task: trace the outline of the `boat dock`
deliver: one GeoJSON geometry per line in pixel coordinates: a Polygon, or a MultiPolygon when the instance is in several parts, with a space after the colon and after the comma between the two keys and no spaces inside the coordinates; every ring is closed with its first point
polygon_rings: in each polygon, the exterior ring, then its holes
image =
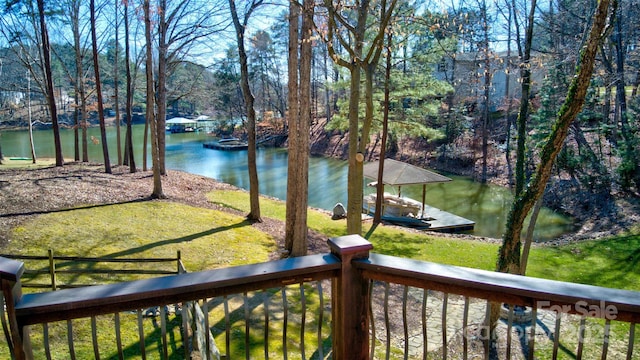
{"type": "Polygon", "coordinates": [[[234,138],[226,138],[228,139],[223,139],[216,141],[209,142],[203,143],[203,147],[208,149],[223,150],[227,151],[240,150],[247,150],[248,146],[247,142],[234,138]]]}
{"type": "Polygon", "coordinates": [[[430,225],[425,230],[444,232],[449,232],[470,231],[474,229],[475,223],[474,221],[470,220],[448,212],[425,204],[424,206],[425,210],[423,211],[430,217],[434,219],[425,221],[430,225]]]}
{"type": "MultiPolygon", "coordinates": [[[[425,218],[403,216],[383,215],[381,221],[396,225],[409,227],[421,230],[452,233],[456,232],[473,231],[476,222],[448,212],[425,204],[424,207],[425,218]]],[[[366,219],[372,219],[375,208],[370,206],[366,219]]]]}

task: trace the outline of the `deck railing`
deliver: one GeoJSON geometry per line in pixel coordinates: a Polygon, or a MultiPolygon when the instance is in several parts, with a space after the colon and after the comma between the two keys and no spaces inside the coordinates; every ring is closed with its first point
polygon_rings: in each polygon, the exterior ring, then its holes
{"type": "Polygon", "coordinates": [[[105,283],[107,279],[115,275],[127,275],[145,277],[180,274],[187,271],[181,259],[181,252],[177,250],[176,257],[138,258],[88,257],[55,255],[53,250],[49,249],[45,255],[0,254],[0,257],[27,262],[30,268],[26,268],[22,280],[22,287],[27,288],[59,290],[57,289],[73,288],[105,283]]]}
{"type": "Polygon", "coordinates": [[[17,359],[34,358],[34,351],[48,359],[51,350],[46,346],[33,344],[30,327],[42,323],[43,338],[47,338],[50,324],[60,321],[67,324],[70,354],[73,349],[74,319],[89,318],[91,323],[83,337],[91,337],[94,357],[100,358],[105,340],[95,328],[100,316],[113,313],[117,357],[124,358],[128,349],[122,347],[120,315],[133,311],[139,327],[141,355],[144,359],[145,339],[141,309],[159,307],[161,325],[157,327],[157,337],[147,341],[158,342],[158,358],[169,358],[171,350],[184,353],[181,357],[188,358],[190,349],[200,346],[201,354],[211,354],[212,338],[207,336],[196,345],[192,342],[185,316],[181,316],[178,335],[183,337],[181,348],[172,348],[173,332],[165,305],[180,304],[183,314],[187,304],[197,304],[202,309],[201,326],[214,332],[224,333],[224,345],[218,344],[224,357],[231,358],[235,349],[244,349],[244,358],[285,358],[292,348],[287,349],[289,322],[301,324],[295,358],[307,358],[305,342],[310,332],[314,332],[316,350],[310,358],[326,358],[329,354],[334,359],[403,358],[449,358],[462,359],[491,358],[556,358],[563,352],[577,359],[598,353],[598,358],[632,359],[638,356],[640,343],[635,335],[635,325],[640,319],[640,292],[619,290],[531,278],[437,264],[369,253],[372,244],[358,236],[347,236],[329,240],[331,253],[236,267],[122,283],[33,294],[21,294],[20,277],[25,269],[21,262],[0,258],[0,274],[7,315],[2,318],[12,355],[17,359]],[[486,331],[492,311],[502,307],[505,317],[492,331],[486,331]],[[244,315],[244,331],[231,330],[234,314],[244,315]],[[282,334],[281,346],[274,352],[268,345],[277,332],[282,334]],[[515,305],[522,306],[533,320],[517,319],[515,305]],[[224,307],[223,314],[212,323],[213,307],[224,307]],[[259,342],[265,350],[258,356],[248,350],[259,342]],[[327,314],[323,315],[325,295],[331,299],[327,314]],[[232,296],[242,304],[229,311],[232,296]],[[561,330],[576,328],[576,336],[561,330]],[[285,298],[277,308],[272,300],[285,298]],[[331,330],[321,327],[330,320],[331,330]],[[331,281],[331,291],[322,290],[331,281]],[[574,320],[562,314],[576,314],[574,320]],[[308,316],[309,307],[317,311],[308,316]],[[331,348],[325,352],[324,345],[329,343],[331,348]],[[492,339],[485,334],[498,334],[492,339]]]}

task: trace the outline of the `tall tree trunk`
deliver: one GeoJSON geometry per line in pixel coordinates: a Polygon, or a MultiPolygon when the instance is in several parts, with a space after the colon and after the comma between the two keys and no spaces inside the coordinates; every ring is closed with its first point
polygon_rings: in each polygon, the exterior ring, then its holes
{"type": "Polygon", "coordinates": [[[166,119],[167,95],[166,83],[168,67],[167,61],[168,51],[167,37],[168,25],[166,19],[167,0],[161,0],[159,5],[158,44],[158,66],[156,88],[156,134],[158,150],[157,158],[158,163],[153,165],[158,167],[160,175],[166,175],[165,157],[166,141],[166,133],[165,129],[166,119]]]}
{"type": "Polygon", "coordinates": [[[96,85],[96,91],[98,106],[98,114],[100,127],[104,164],[106,173],[112,173],[110,162],[107,139],[104,115],[104,110],[102,92],[100,74],[100,69],[98,57],[97,39],[95,25],[95,0],[90,0],[90,15],[93,61],[96,85]]]}
{"type": "Polygon", "coordinates": [[[507,168],[507,176],[510,188],[513,184],[513,168],[511,158],[511,129],[512,127],[511,114],[513,103],[513,98],[510,93],[511,69],[511,64],[512,50],[511,46],[512,36],[512,24],[515,10],[507,0],[508,13],[507,26],[507,59],[505,63],[506,72],[505,87],[505,96],[507,100],[507,108],[505,120],[507,128],[506,131],[505,157],[507,168]]]}
{"type": "Polygon", "coordinates": [[[296,165],[298,182],[297,186],[296,223],[294,227],[295,238],[292,251],[292,256],[302,256],[307,254],[308,242],[307,212],[308,208],[308,178],[310,143],[309,134],[312,104],[311,103],[311,73],[312,51],[312,41],[314,6],[314,0],[304,0],[303,4],[302,19],[302,35],[300,49],[300,84],[299,88],[300,98],[300,112],[298,130],[298,164],[296,165]]]}
{"type": "Polygon", "coordinates": [[[129,19],[129,5],[126,1],[124,4],[125,40],[125,52],[126,90],[126,110],[127,126],[125,142],[125,153],[130,173],[135,173],[136,169],[134,153],[133,149],[132,132],[133,83],[131,74],[130,57],[129,19]]]}
{"type": "Polygon", "coordinates": [[[229,0],[230,9],[236,34],[240,64],[241,76],[241,88],[244,98],[247,115],[248,157],[248,168],[250,188],[250,212],[247,216],[247,220],[262,222],[261,218],[259,202],[259,183],[256,160],[256,114],[254,105],[255,99],[250,87],[249,78],[248,62],[244,39],[245,36],[246,24],[253,9],[261,4],[261,0],[252,2],[254,4],[245,16],[243,23],[240,23],[236,9],[235,0],[229,0]]]}
{"type": "Polygon", "coordinates": [[[46,93],[53,129],[56,166],[64,166],[64,161],[62,151],[59,127],[57,115],[57,110],[55,100],[54,90],[51,67],[51,54],[48,33],[45,18],[44,0],[37,0],[42,40],[43,55],[44,61],[44,67],[47,95],[46,93]]]}
{"type": "Polygon", "coordinates": [[[483,42],[484,64],[484,86],[483,91],[484,109],[482,117],[482,168],[481,183],[486,183],[488,178],[488,150],[490,111],[491,77],[492,79],[491,68],[491,64],[489,44],[489,21],[487,11],[486,1],[482,1],[482,9],[481,9],[483,20],[483,42]]]}
{"type": "Polygon", "coordinates": [[[118,89],[119,85],[119,22],[118,5],[121,0],[115,0],[114,6],[115,20],[114,18],[115,26],[115,41],[116,45],[114,51],[115,52],[114,57],[113,69],[114,75],[114,101],[113,105],[115,109],[116,139],[117,145],[117,149],[118,165],[122,165],[123,161],[121,143],[120,118],[119,93],[118,89]]]}
{"type": "Polygon", "coordinates": [[[526,27],[524,51],[521,53],[522,62],[520,66],[521,82],[521,101],[517,121],[517,137],[515,187],[514,195],[517,197],[521,194],[524,188],[526,180],[526,176],[525,172],[526,162],[525,156],[526,150],[526,143],[527,125],[529,114],[529,100],[531,89],[531,51],[533,35],[534,18],[537,2],[536,0],[531,0],[531,5],[526,27]]]}
{"type": "MultiPolygon", "coordinates": [[[[353,45],[348,51],[350,55],[350,60],[341,59],[333,47],[334,43],[334,33],[339,23],[344,24],[344,20],[331,1],[325,0],[324,3],[329,12],[328,17],[329,22],[325,42],[328,46],[330,56],[335,63],[349,70],[351,79],[350,86],[348,117],[349,121],[348,168],[348,179],[347,230],[348,234],[362,234],[362,223],[361,218],[363,197],[363,161],[369,139],[372,117],[372,111],[368,110],[360,131],[359,105],[361,91],[360,87],[361,71],[371,74],[364,77],[367,82],[367,89],[372,90],[373,70],[379,59],[384,44],[384,34],[396,4],[398,0],[392,0],[388,8],[385,0],[377,8],[380,12],[377,32],[366,54],[363,53],[370,1],[366,0],[359,3],[356,9],[357,19],[355,26],[347,26],[350,36],[353,40],[353,45]]],[[[367,104],[372,101],[370,94],[365,93],[367,104]]]]}
{"type": "Polygon", "coordinates": [[[81,33],[79,21],[80,11],[80,1],[75,1],[71,4],[73,5],[72,24],[71,23],[73,33],[76,71],[74,88],[76,92],[76,104],[78,108],[76,110],[76,116],[79,116],[78,125],[78,131],[80,131],[81,152],[82,162],[88,162],[88,137],[87,130],[88,126],[87,121],[87,103],[84,72],[83,67],[83,50],[80,37],[81,33]]]}
{"type": "Polygon", "coordinates": [[[80,49],[79,11],[79,1],[77,2],[71,2],[72,9],[70,12],[71,27],[74,41],[74,57],[76,68],[75,78],[73,82],[74,92],[74,100],[75,104],[74,111],[74,161],[80,161],[80,131],[82,124],[81,116],[82,118],[80,103],[81,103],[80,90],[80,84],[82,76],[82,59],[80,49]]]}
{"type": "Polygon", "coordinates": [[[299,23],[300,11],[299,6],[296,0],[289,0],[289,28],[288,51],[288,149],[288,164],[286,210],[285,233],[285,249],[292,255],[294,243],[297,239],[295,230],[296,228],[296,205],[298,201],[298,187],[299,181],[298,177],[299,141],[300,110],[299,109],[299,86],[298,81],[299,55],[298,51],[299,35],[299,23]]]}
{"type": "Polygon", "coordinates": [[[149,0],[145,0],[143,4],[145,28],[146,52],[146,99],[147,105],[146,114],[147,120],[150,126],[152,162],[153,178],[153,191],[150,197],[157,198],[164,198],[159,163],[159,150],[157,132],[158,134],[158,124],[156,120],[154,84],[152,48],[153,44],[151,40],[151,33],[152,25],[149,0]]]}

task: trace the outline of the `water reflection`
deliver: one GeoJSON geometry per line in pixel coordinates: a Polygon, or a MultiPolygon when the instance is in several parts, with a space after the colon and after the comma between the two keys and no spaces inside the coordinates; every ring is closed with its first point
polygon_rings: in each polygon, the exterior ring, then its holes
{"type": "MultiPolygon", "coordinates": [[[[431,205],[475,221],[474,235],[494,237],[501,237],[512,197],[508,190],[497,186],[479,184],[466,178],[452,176],[453,182],[427,185],[426,202],[431,205]]],[[[202,146],[203,142],[210,140],[205,134],[197,133],[167,134],[166,165],[169,169],[180,170],[213,178],[245,189],[249,188],[246,151],[225,151],[206,149],[202,146]]],[[[338,202],[347,203],[347,165],[344,161],[318,157],[311,157],[309,165],[309,206],[330,210],[338,202]]],[[[259,149],[257,153],[260,193],[285,200],[286,196],[287,162],[287,151],[283,149],[259,149]]],[[[539,240],[547,240],[571,230],[570,220],[544,208],[540,215],[535,236],[539,240]]],[[[2,132],[2,148],[6,157],[14,156],[25,157],[30,156],[28,133],[24,131],[2,132]]],[[[36,131],[34,135],[37,157],[54,157],[53,138],[51,131],[36,131]]],[[[64,154],[68,159],[73,153],[73,131],[64,129],[61,133],[64,154]]],[[[422,185],[402,187],[402,194],[418,200],[422,199],[422,185]]],[[[89,156],[91,161],[102,162],[101,144],[89,143],[89,156]]],[[[116,162],[117,156],[115,145],[115,128],[109,128],[108,133],[111,161],[116,162]]],[[[142,144],[142,126],[134,126],[134,143],[142,144]]],[[[140,145],[135,151],[137,165],[141,167],[142,150],[140,145]]],[[[99,139],[99,128],[90,128],[89,135],[99,139]]],[[[386,188],[388,192],[397,193],[397,188],[386,188]]],[[[364,188],[368,192],[374,192],[374,188],[364,188]]]]}

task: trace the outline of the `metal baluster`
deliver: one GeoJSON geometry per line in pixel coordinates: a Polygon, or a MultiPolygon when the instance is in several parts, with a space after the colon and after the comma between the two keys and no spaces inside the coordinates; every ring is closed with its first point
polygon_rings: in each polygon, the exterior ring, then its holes
{"type": "Polygon", "coordinates": [[[607,359],[608,347],[610,339],[610,328],[611,324],[610,323],[610,319],[606,319],[603,337],[603,348],[601,358],[602,360],[606,360],[607,359]]]}
{"type": "Polygon", "coordinates": [[[115,331],[116,341],[118,356],[119,360],[124,360],[124,357],[122,349],[121,327],[120,322],[120,318],[119,313],[115,313],[114,316],[115,331]]]}
{"type": "Polygon", "coordinates": [[[408,327],[407,310],[408,290],[408,286],[405,285],[403,291],[403,301],[402,310],[403,322],[404,344],[404,359],[408,359],[409,349],[409,342],[408,327]]]}
{"type": "Polygon", "coordinates": [[[427,331],[428,327],[427,320],[427,311],[428,293],[428,289],[423,289],[422,312],[422,321],[423,343],[423,360],[427,360],[428,348],[428,344],[427,331]]]}
{"type": "Polygon", "coordinates": [[[188,308],[189,306],[189,302],[183,302],[181,311],[182,323],[182,333],[184,353],[184,358],[189,360],[190,356],[189,335],[189,324],[188,320],[189,314],[188,308]]]}
{"type": "Polygon", "coordinates": [[[97,330],[96,318],[95,316],[91,316],[91,327],[92,339],[94,354],[94,358],[96,359],[100,359],[99,351],[98,347],[97,330]]]}
{"type": "Polygon", "coordinates": [[[205,348],[206,354],[205,359],[209,359],[209,355],[211,354],[212,346],[213,344],[211,343],[212,335],[210,329],[209,319],[209,315],[208,302],[206,298],[202,300],[202,304],[201,309],[203,313],[204,317],[205,342],[205,348]]]}
{"type": "Polygon", "coordinates": [[[463,332],[462,336],[463,346],[463,360],[467,360],[468,358],[468,348],[467,329],[468,325],[469,309],[469,299],[466,295],[464,298],[465,300],[464,304],[463,319],[463,328],[462,326],[463,332]]]}
{"type": "Polygon", "coordinates": [[[629,338],[629,342],[627,352],[627,360],[631,360],[633,355],[634,346],[635,340],[635,329],[636,323],[630,323],[629,338]]]}
{"type": "Polygon", "coordinates": [[[282,295],[283,309],[283,357],[285,360],[288,358],[287,343],[287,338],[288,316],[288,305],[286,292],[286,288],[284,286],[281,290],[282,295]]]}
{"type": "Polygon", "coordinates": [[[374,284],[373,280],[369,280],[369,308],[370,328],[371,334],[370,349],[370,353],[369,358],[374,359],[375,352],[376,334],[376,328],[375,319],[373,311],[373,292],[374,284]]]}
{"type": "Polygon", "coordinates": [[[563,314],[564,313],[558,312],[556,314],[556,318],[554,336],[553,357],[551,358],[556,359],[557,359],[559,347],[559,341],[561,326],[561,321],[563,314]]]}
{"type": "Polygon", "coordinates": [[[146,359],[146,351],[145,340],[143,324],[142,311],[143,310],[139,309],[137,311],[137,316],[139,335],[140,342],[139,342],[141,354],[142,359],[146,359]]]}
{"type": "Polygon", "coordinates": [[[507,305],[509,309],[508,314],[507,338],[506,359],[511,359],[511,348],[512,336],[513,318],[515,305],[514,304],[511,304],[507,305]]]}
{"type": "Polygon", "coordinates": [[[485,342],[484,347],[484,359],[488,360],[490,355],[491,335],[491,323],[490,323],[492,303],[489,301],[487,301],[486,312],[485,317],[486,321],[484,325],[484,330],[486,331],[483,335],[481,329],[480,334],[485,337],[484,342],[485,342]]]}
{"type": "Polygon", "coordinates": [[[268,291],[264,291],[263,294],[264,317],[264,359],[267,360],[269,357],[269,325],[270,327],[269,320],[269,302],[270,296],[268,291]]]}
{"type": "Polygon", "coordinates": [[[448,293],[443,293],[443,297],[441,317],[442,339],[443,351],[443,355],[442,359],[445,360],[447,359],[447,319],[448,297],[448,293]]]}
{"type": "Polygon", "coordinates": [[[306,359],[305,352],[305,344],[304,337],[305,333],[306,313],[306,298],[304,286],[304,283],[300,283],[301,306],[301,317],[300,344],[301,358],[304,360],[306,359]]]}
{"type": "MultiPolygon", "coordinates": [[[[318,293],[319,301],[318,327],[318,359],[324,359],[323,348],[323,343],[322,332],[324,317],[324,301],[323,296],[322,281],[316,281],[318,293]]],[[[370,290],[371,292],[371,285],[370,290]]]]}
{"type": "Polygon", "coordinates": [[[231,360],[231,356],[230,337],[231,337],[230,324],[229,310],[228,301],[228,297],[225,295],[223,298],[224,305],[225,321],[225,340],[226,352],[227,360],[231,360]]]}
{"type": "Polygon", "coordinates": [[[537,307],[533,306],[531,311],[532,317],[531,322],[530,337],[528,345],[529,351],[528,355],[528,359],[533,360],[534,360],[535,337],[536,336],[537,314],[537,307]]]}
{"type": "Polygon", "coordinates": [[[50,349],[49,338],[48,323],[43,323],[43,331],[44,345],[46,358],[49,360],[51,359],[51,354],[50,349]]]}
{"type": "Polygon", "coordinates": [[[243,296],[244,305],[245,325],[245,356],[246,360],[250,360],[250,336],[249,332],[250,328],[250,311],[248,297],[248,293],[244,291],[243,296]]]}
{"type": "Polygon", "coordinates": [[[390,332],[389,309],[389,302],[388,304],[389,296],[389,288],[390,286],[388,282],[385,282],[385,286],[384,309],[385,318],[386,338],[386,360],[389,360],[390,356],[390,341],[391,336],[390,332]]]}
{"type": "Polygon", "coordinates": [[[71,360],[75,360],[76,358],[74,345],[73,334],[73,325],[71,320],[67,320],[67,333],[69,349],[69,355],[71,360]]]}
{"type": "Polygon", "coordinates": [[[162,352],[164,359],[168,359],[169,355],[168,354],[167,329],[167,315],[165,306],[160,306],[161,328],[161,334],[162,352]]]}
{"type": "Polygon", "coordinates": [[[579,332],[578,337],[579,335],[578,342],[578,347],[576,355],[576,360],[578,360],[582,359],[583,347],[584,344],[585,326],[586,319],[584,315],[583,317],[582,315],[579,327],[579,332]]]}

